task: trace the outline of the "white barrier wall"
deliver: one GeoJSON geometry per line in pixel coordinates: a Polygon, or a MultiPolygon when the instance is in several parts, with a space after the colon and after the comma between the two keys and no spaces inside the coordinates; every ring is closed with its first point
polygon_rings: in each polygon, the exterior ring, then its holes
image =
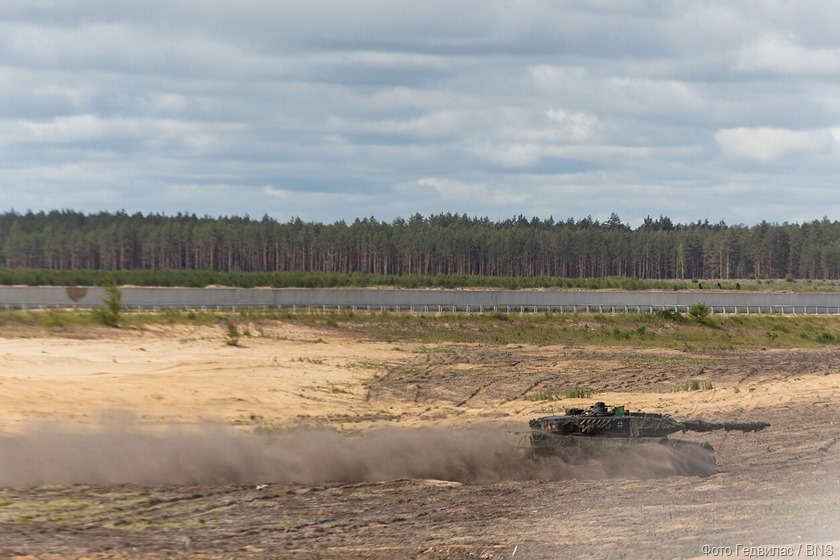
{"type": "MultiPolygon", "coordinates": [[[[753,312],[840,313],[840,293],[766,293],[731,291],[574,291],[548,290],[417,290],[387,289],[309,289],[165,288],[121,287],[123,304],[128,307],[151,308],[276,307],[327,307],[416,310],[427,311],[478,310],[537,311],[550,310],[605,311],[644,310],[667,308],[684,310],[695,303],[702,302],[717,312],[753,312]]],[[[88,307],[100,305],[106,292],[100,287],[0,287],[0,308],[75,307],[88,307]]]]}

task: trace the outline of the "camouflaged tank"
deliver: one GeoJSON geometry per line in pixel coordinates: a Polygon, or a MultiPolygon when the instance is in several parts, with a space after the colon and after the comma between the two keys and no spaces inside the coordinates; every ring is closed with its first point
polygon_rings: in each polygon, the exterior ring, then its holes
{"type": "Polygon", "coordinates": [[[678,432],[707,432],[720,430],[748,432],[759,431],[770,425],[765,422],[708,422],[700,420],[678,421],[666,414],[625,410],[625,406],[608,406],[603,402],[597,402],[588,409],[573,408],[567,409],[565,414],[545,416],[530,421],[531,432],[526,437],[526,446],[531,448],[536,456],[549,455],[574,456],[582,451],[585,457],[602,456],[612,451],[652,445],[667,447],[669,460],[675,463],[675,472],[682,474],[697,474],[707,476],[715,472],[716,466],[714,449],[710,444],[673,439],[669,435],[678,432]]]}

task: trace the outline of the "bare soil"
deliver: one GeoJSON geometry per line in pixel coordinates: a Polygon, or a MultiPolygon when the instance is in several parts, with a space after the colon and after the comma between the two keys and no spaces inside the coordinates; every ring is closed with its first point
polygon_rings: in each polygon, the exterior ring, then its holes
{"type": "Polygon", "coordinates": [[[382,343],[337,330],[274,322],[252,326],[239,347],[226,345],[221,327],[162,327],[140,331],[100,329],[80,338],[77,333],[0,332],[0,558],[72,558],[338,558],[706,558],[703,547],[750,546],[790,546],[799,558],[840,556],[840,355],[832,349],[693,351],[548,346],[424,345],[382,343]],[[718,472],[711,476],[663,476],[635,452],[609,461],[626,461],[636,468],[616,469],[597,461],[571,467],[562,461],[537,464],[502,442],[505,429],[525,429],[529,418],[596,400],[704,420],[766,420],[772,427],[756,433],[722,432],[680,435],[683,440],[711,443],[717,451],[718,472]],[[711,390],[674,390],[694,379],[711,382],[711,390]],[[593,389],[588,400],[563,397],[573,387],[593,389]],[[526,400],[540,393],[546,400],[526,400]]]}

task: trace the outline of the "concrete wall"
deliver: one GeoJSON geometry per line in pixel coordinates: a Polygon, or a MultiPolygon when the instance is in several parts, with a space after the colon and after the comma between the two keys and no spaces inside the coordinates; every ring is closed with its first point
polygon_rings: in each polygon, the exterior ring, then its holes
{"type": "MultiPolygon", "coordinates": [[[[621,311],[626,308],[643,310],[667,308],[683,310],[697,302],[703,302],[715,312],[745,312],[772,311],[807,313],[840,313],[840,294],[810,293],[774,293],[698,291],[634,291],[438,290],[340,289],[252,289],[230,288],[127,288],[122,288],[123,302],[127,307],[164,308],[316,306],[372,308],[409,309],[432,311],[470,308],[471,311],[498,309],[510,311],[565,310],[621,311]]],[[[103,288],[65,287],[0,287],[0,308],[65,307],[88,307],[100,305],[105,294],[103,288]]]]}

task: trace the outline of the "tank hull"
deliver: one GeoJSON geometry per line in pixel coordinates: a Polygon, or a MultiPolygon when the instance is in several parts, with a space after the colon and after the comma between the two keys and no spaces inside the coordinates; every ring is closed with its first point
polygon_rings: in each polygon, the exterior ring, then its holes
{"type": "Polygon", "coordinates": [[[619,474],[625,472],[631,476],[635,473],[642,475],[648,472],[650,476],[712,476],[716,471],[716,462],[714,448],[707,443],[699,443],[665,437],[646,438],[606,437],[592,437],[581,435],[560,435],[545,433],[534,433],[525,440],[535,459],[558,457],[567,463],[581,465],[589,464],[596,468],[609,470],[619,474]]]}

